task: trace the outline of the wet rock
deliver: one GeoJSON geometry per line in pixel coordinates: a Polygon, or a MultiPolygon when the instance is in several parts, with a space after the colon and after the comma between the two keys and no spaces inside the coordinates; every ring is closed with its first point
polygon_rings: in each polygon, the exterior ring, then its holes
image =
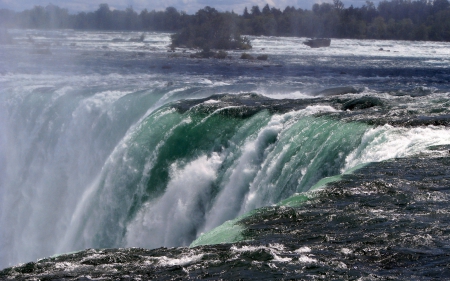
{"type": "Polygon", "coordinates": [[[251,55],[247,53],[243,53],[240,58],[241,59],[250,60],[254,60],[255,58],[251,55]]]}
{"type": "Polygon", "coordinates": [[[358,93],[359,91],[359,90],[353,87],[349,86],[345,86],[343,87],[338,87],[326,89],[320,91],[313,94],[313,95],[318,96],[325,96],[342,95],[350,93],[358,93]]]}
{"type": "Polygon", "coordinates": [[[366,96],[361,98],[355,99],[347,102],[343,104],[342,109],[345,110],[352,110],[365,109],[370,108],[376,106],[382,106],[383,104],[382,100],[378,98],[366,96]]]}
{"type": "Polygon", "coordinates": [[[316,38],[314,39],[310,39],[306,41],[305,41],[302,43],[312,48],[329,47],[331,42],[331,39],[327,38],[316,38]]]}

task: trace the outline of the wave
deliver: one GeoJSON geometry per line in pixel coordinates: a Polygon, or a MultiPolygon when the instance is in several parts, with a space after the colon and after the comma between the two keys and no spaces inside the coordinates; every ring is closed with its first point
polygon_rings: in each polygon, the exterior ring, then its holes
{"type": "Polygon", "coordinates": [[[341,107],[349,98],[311,98],[303,100],[274,100],[256,94],[216,95],[194,100],[179,100],[185,91],[197,91],[192,88],[158,88],[151,90],[98,91],[91,94],[68,87],[40,88],[11,94],[9,101],[2,104],[0,149],[1,201],[0,230],[2,253],[0,264],[5,265],[48,255],[88,248],[186,246],[202,234],[260,207],[276,204],[298,193],[306,192],[324,178],[339,175],[361,164],[417,154],[432,145],[448,144],[450,137],[448,130],[440,126],[401,127],[389,125],[378,126],[349,118],[355,114],[341,107]]]}

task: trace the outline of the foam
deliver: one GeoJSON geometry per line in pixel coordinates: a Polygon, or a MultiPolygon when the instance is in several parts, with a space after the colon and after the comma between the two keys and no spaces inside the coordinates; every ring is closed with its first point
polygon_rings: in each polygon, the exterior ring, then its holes
{"type": "Polygon", "coordinates": [[[398,157],[406,157],[415,155],[426,152],[427,147],[437,145],[450,144],[450,132],[446,127],[433,126],[409,128],[399,128],[388,125],[378,127],[369,129],[363,136],[360,146],[347,156],[345,161],[346,163],[342,171],[343,172],[363,163],[377,162],[398,157]]]}

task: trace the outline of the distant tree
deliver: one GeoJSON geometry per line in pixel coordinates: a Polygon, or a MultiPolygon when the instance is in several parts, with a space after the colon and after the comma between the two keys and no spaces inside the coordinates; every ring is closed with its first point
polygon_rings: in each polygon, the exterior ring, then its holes
{"type": "Polygon", "coordinates": [[[253,17],[256,16],[260,16],[261,14],[261,12],[259,6],[255,5],[257,6],[253,6],[251,9],[251,14],[253,17]]]}
{"type": "Polygon", "coordinates": [[[428,35],[430,40],[441,41],[450,41],[450,10],[446,9],[437,13],[431,17],[429,19],[430,30],[428,35]]]}
{"type": "Polygon", "coordinates": [[[368,27],[368,36],[369,38],[378,39],[386,39],[386,26],[385,21],[383,17],[376,17],[368,27]]]}
{"type": "Polygon", "coordinates": [[[177,9],[173,7],[167,7],[165,11],[163,23],[166,31],[176,31],[178,30],[180,26],[180,22],[181,16],[177,9]]]}
{"type": "Polygon", "coordinates": [[[436,13],[440,11],[443,11],[449,8],[450,6],[450,4],[448,0],[434,0],[432,3],[432,9],[434,13],[436,13]]]}
{"type": "Polygon", "coordinates": [[[245,8],[242,15],[238,15],[233,12],[219,12],[210,6],[200,10],[194,15],[189,15],[170,6],[162,11],[149,11],[145,9],[138,13],[130,6],[123,10],[111,10],[107,3],[100,4],[95,12],[80,12],[76,14],[69,14],[67,10],[51,4],[45,7],[36,6],[29,10],[18,12],[0,9],[0,28],[36,28],[41,29],[62,28],[112,30],[145,30],[177,32],[173,39],[173,43],[205,48],[239,48],[247,45],[241,34],[255,35],[292,36],[353,38],[450,41],[450,0],[382,0],[376,5],[371,1],[367,0],[362,7],[344,7],[343,0],[334,0],[314,4],[311,10],[301,10],[289,5],[282,10],[265,4],[262,10],[256,5],[249,9],[245,8]]]}
{"type": "Polygon", "coordinates": [[[428,29],[426,25],[424,24],[420,24],[422,25],[417,25],[414,27],[413,36],[414,40],[418,40],[423,41],[428,40],[429,36],[428,35],[428,29]]]}
{"type": "Polygon", "coordinates": [[[242,37],[236,28],[236,24],[230,18],[231,14],[220,13],[215,9],[208,6],[196,13],[189,25],[176,34],[172,35],[172,47],[187,47],[200,48],[207,52],[211,49],[246,49],[251,48],[250,41],[246,38],[242,37]]]}
{"type": "Polygon", "coordinates": [[[112,25],[113,18],[112,17],[112,13],[110,9],[108,4],[104,3],[99,5],[99,9],[95,12],[96,26],[98,29],[102,29],[104,30],[111,29],[112,25]]]}
{"type": "Polygon", "coordinates": [[[263,7],[262,11],[262,13],[264,16],[268,16],[271,15],[271,10],[268,4],[267,4],[263,7]]]}
{"type": "Polygon", "coordinates": [[[334,8],[332,4],[328,3],[317,4],[317,3],[313,5],[313,12],[318,15],[322,15],[321,16],[331,12],[333,9],[334,8]]]}
{"type": "Polygon", "coordinates": [[[270,11],[272,15],[276,18],[278,18],[282,16],[282,13],[280,9],[273,7],[272,7],[270,11]]]}
{"type": "Polygon", "coordinates": [[[45,10],[42,6],[35,6],[31,12],[30,13],[30,18],[29,27],[42,28],[48,28],[48,25],[45,10]]]}
{"type": "Polygon", "coordinates": [[[335,9],[339,11],[342,11],[344,8],[344,3],[340,0],[333,0],[333,4],[335,9]]]}
{"type": "Polygon", "coordinates": [[[250,18],[250,14],[248,12],[247,7],[245,7],[243,12],[243,16],[245,19],[249,19],[250,18]]]}

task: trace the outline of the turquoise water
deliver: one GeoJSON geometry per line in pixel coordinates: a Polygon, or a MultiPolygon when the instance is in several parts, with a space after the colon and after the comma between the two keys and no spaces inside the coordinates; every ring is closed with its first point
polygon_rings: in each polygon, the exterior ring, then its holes
{"type": "MultiPolygon", "coordinates": [[[[450,133],[445,119],[449,112],[448,71],[441,65],[447,61],[447,45],[438,42],[433,45],[435,53],[428,53],[430,42],[391,42],[401,53],[363,53],[376,48],[383,41],[336,40],[330,49],[313,50],[297,48],[298,39],[255,38],[254,53],[268,52],[270,60],[266,62],[244,62],[237,59],[226,61],[197,61],[182,57],[169,58],[165,48],[169,34],[151,34],[143,44],[111,43],[116,33],[102,34],[102,40],[94,40],[99,34],[92,32],[53,31],[67,33],[61,43],[52,45],[52,56],[37,56],[30,53],[33,47],[26,42],[26,31],[12,31],[13,35],[24,43],[18,46],[1,46],[0,95],[0,267],[61,253],[93,248],[141,247],[150,248],[171,247],[239,241],[244,238],[241,220],[268,206],[298,206],[315,196],[315,190],[368,163],[420,155],[428,146],[450,144],[450,133]],[[360,102],[367,96],[379,99],[380,104],[349,110],[344,109],[346,102],[360,102]],[[354,87],[355,91],[329,97],[319,94],[323,90],[332,90],[342,86],[354,87]],[[355,47],[354,54],[344,47],[349,44],[355,47]]],[[[41,34],[38,40],[47,41],[51,38],[41,34]]]]}

